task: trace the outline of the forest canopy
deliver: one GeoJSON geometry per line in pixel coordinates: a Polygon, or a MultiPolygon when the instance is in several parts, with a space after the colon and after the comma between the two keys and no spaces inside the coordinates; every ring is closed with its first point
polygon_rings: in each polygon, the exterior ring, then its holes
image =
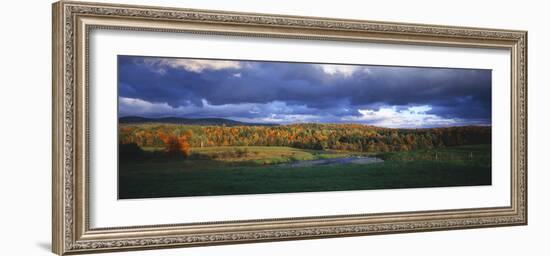
{"type": "Polygon", "coordinates": [[[165,147],[170,140],[166,138],[178,138],[185,148],[192,147],[237,146],[285,146],[303,149],[330,150],[339,150],[363,152],[378,152],[405,151],[462,145],[485,144],[491,144],[491,126],[470,126],[415,129],[399,129],[383,128],[358,124],[300,124],[269,126],[234,126],[228,127],[221,125],[210,126],[196,125],[161,124],[120,124],[119,129],[119,144],[126,144],[136,143],[139,147],[165,147]]]}

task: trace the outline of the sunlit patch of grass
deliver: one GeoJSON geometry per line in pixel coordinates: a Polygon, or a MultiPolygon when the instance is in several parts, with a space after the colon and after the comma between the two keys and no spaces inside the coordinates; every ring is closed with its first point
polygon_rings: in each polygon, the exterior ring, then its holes
{"type": "Polygon", "coordinates": [[[192,154],[208,158],[213,160],[233,162],[252,162],[260,164],[270,164],[283,163],[300,160],[311,160],[316,158],[312,153],[305,150],[298,149],[287,147],[267,147],[251,146],[249,147],[244,146],[240,147],[216,147],[194,148],[192,150],[192,154]]]}

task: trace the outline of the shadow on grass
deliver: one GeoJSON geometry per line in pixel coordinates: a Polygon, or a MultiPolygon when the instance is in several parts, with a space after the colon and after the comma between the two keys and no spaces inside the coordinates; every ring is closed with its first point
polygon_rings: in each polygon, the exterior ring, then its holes
{"type": "MultiPolygon", "coordinates": [[[[180,155],[169,155],[162,151],[143,151],[136,145],[119,147],[119,199],[225,195],[334,191],[380,189],[411,188],[491,185],[491,145],[485,145],[402,152],[393,152],[378,154],[386,161],[382,163],[362,164],[348,164],[324,166],[294,166],[270,164],[260,161],[234,161],[234,159],[246,159],[249,155],[254,153],[229,147],[215,153],[193,153],[187,159],[180,155]],[[225,160],[230,157],[233,161],[225,160]]],[[[271,149],[264,151],[262,157],[271,157],[270,153],[277,153],[272,155],[276,161],[295,161],[295,159],[281,156],[282,149],[271,149]]],[[[301,153],[301,149],[289,149],[301,153]]]]}

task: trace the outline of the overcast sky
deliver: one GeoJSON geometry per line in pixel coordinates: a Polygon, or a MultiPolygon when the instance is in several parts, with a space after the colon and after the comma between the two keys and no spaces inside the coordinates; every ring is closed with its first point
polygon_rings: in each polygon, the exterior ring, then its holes
{"type": "Polygon", "coordinates": [[[356,65],[339,65],[277,62],[214,60],[119,56],[118,63],[119,116],[170,117],[200,118],[207,117],[226,118],[245,122],[282,124],[311,122],[334,123],[360,123],[385,127],[406,127],[410,128],[455,126],[460,125],[491,125],[491,70],[403,67],[356,65]]]}

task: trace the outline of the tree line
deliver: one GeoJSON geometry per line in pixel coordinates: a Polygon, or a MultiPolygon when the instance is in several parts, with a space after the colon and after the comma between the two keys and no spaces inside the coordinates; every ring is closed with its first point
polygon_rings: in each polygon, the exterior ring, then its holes
{"type": "Polygon", "coordinates": [[[236,146],[285,146],[303,149],[328,150],[340,150],[366,152],[408,151],[412,150],[475,144],[491,144],[491,127],[485,126],[470,126],[416,129],[394,129],[355,124],[300,124],[269,126],[213,126],[162,124],[124,124],[119,127],[119,144],[135,144],[141,147],[163,147],[169,152],[180,152],[188,156],[191,147],[236,146]]]}

